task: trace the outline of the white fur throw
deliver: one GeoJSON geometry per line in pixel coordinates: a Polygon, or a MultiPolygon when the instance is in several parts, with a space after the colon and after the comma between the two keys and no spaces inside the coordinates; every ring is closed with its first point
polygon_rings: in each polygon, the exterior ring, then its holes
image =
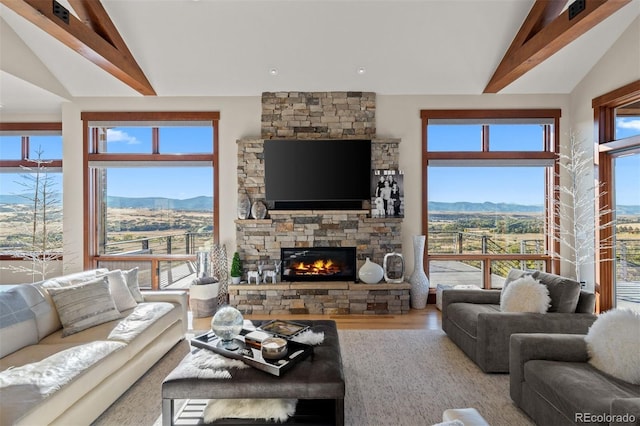
{"type": "Polygon", "coordinates": [[[627,309],[615,309],[599,315],[598,319],[592,324],[585,339],[589,356],[589,363],[596,368],[615,377],[630,383],[640,385],[640,313],[627,309]]]}
{"type": "MultiPolygon", "coordinates": [[[[297,399],[212,399],[208,401],[203,416],[205,423],[210,423],[219,419],[226,418],[249,419],[263,419],[269,421],[284,422],[295,413],[297,403],[297,399]]],[[[324,333],[307,330],[292,338],[297,342],[312,345],[318,345],[324,342],[324,333]]],[[[195,362],[203,367],[215,368],[215,365],[205,365],[213,361],[209,351],[202,351],[206,353],[195,362]]],[[[231,377],[227,371],[222,371],[229,376],[217,376],[217,378],[229,378],[231,377]]],[[[255,328],[252,324],[248,325],[245,321],[245,329],[255,328]]]]}
{"type": "Polygon", "coordinates": [[[525,276],[510,283],[501,296],[500,305],[502,312],[519,312],[542,313],[546,313],[551,301],[549,294],[548,288],[530,276],[525,276]]]}
{"type": "Polygon", "coordinates": [[[284,422],[295,413],[297,403],[297,399],[219,399],[215,400],[209,400],[203,415],[205,423],[210,423],[216,420],[223,418],[256,419],[263,419],[280,422],[284,422]]]}

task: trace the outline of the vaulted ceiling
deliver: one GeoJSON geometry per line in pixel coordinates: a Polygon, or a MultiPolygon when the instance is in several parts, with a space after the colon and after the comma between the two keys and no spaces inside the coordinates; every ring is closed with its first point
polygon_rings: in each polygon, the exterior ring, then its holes
{"type": "Polygon", "coordinates": [[[568,94],[640,14],[640,0],[587,0],[585,9],[568,24],[566,0],[103,0],[57,0],[71,14],[68,28],[50,17],[54,0],[0,0],[0,113],[58,112],[63,101],[76,97],[209,96],[256,96],[265,91],[321,91],[360,90],[386,94],[446,95],[451,94],[568,94]]]}

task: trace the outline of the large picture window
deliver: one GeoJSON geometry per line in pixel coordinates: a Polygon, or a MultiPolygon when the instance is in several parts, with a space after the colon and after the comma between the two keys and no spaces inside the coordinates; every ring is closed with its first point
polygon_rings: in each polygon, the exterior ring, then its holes
{"type": "Polygon", "coordinates": [[[86,241],[87,263],[92,266],[126,269],[138,266],[141,286],[157,289],[187,287],[196,274],[194,263],[198,251],[209,251],[218,238],[217,161],[217,113],[84,113],[83,118],[86,128],[87,171],[86,180],[87,195],[88,229],[86,241]]]}
{"type": "Polygon", "coordinates": [[[62,123],[0,123],[0,260],[28,260],[29,264],[23,266],[21,272],[30,272],[34,280],[43,279],[47,274],[51,261],[62,259],[63,230],[62,224],[62,123]]]}
{"type": "Polygon", "coordinates": [[[432,282],[440,283],[473,285],[485,288],[501,288],[510,268],[552,270],[556,264],[554,257],[558,251],[557,223],[552,213],[557,202],[557,195],[554,189],[557,185],[557,127],[560,114],[559,110],[520,110],[510,111],[422,110],[424,143],[423,160],[423,231],[427,238],[425,266],[432,282]]]}

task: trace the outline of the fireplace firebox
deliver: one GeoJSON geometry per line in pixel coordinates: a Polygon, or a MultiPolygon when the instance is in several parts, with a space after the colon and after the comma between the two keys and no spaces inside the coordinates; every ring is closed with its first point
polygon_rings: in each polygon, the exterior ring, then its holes
{"type": "Polygon", "coordinates": [[[308,247],[306,248],[281,248],[282,270],[282,281],[355,281],[356,277],[356,247],[308,247]]]}

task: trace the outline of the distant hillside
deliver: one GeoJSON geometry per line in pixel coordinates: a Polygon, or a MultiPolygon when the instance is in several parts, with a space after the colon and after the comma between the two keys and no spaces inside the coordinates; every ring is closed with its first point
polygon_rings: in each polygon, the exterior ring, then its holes
{"type": "MultiPolygon", "coordinates": [[[[107,206],[113,208],[152,209],[167,209],[185,211],[212,211],[213,197],[201,196],[182,200],[158,197],[133,198],[129,197],[107,197],[107,206]]],[[[543,213],[543,206],[485,202],[481,203],[463,202],[434,202],[429,202],[429,211],[450,212],[525,213],[543,213]]],[[[616,207],[616,212],[621,215],[640,215],[640,205],[620,205],[616,207]]],[[[0,194],[0,204],[26,204],[25,198],[17,195],[0,194]]]]}
{"type": "Polygon", "coordinates": [[[498,203],[486,202],[482,203],[460,202],[446,203],[448,202],[429,202],[429,211],[435,211],[458,212],[479,212],[524,213],[542,213],[544,210],[543,206],[527,205],[504,203],[498,203]]]}
{"type": "Polygon", "coordinates": [[[24,197],[17,195],[0,194],[0,204],[23,204],[27,203],[27,201],[24,197]]]}
{"type": "Polygon", "coordinates": [[[616,207],[616,213],[620,215],[640,215],[640,206],[636,205],[619,205],[617,206],[616,207]]]}
{"type": "Polygon", "coordinates": [[[109,196],[107,199],[107,206],[113,208],[151,209],[163,209],[189,211],[211,211],[213,204],[213,197],[201,196],[182,200],[158,197],[134,198],[109,196]]]}

